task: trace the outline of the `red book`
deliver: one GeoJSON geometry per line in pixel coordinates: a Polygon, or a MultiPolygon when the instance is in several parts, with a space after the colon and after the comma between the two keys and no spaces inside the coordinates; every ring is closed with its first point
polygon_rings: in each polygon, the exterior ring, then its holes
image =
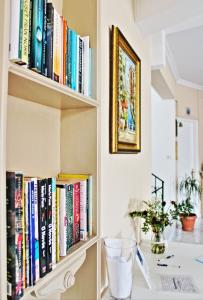
{"type": "Polygon", "coordinates": [[[80,182],[78,182],[73,184],[73,242],[74,244],[80,241],[80,182]]]}

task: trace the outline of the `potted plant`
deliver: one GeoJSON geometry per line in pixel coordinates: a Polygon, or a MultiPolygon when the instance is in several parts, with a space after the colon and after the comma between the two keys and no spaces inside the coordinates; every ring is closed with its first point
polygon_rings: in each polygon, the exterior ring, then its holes
{"type": "Polygon", "coordinates": [[[174,218],[176,219],[180,218],[180,220],[182,224],[182,229],[185,231],[193,231],[194,229],[195,221],[197,216],[194,212],[194,205],[192,199],[193,196],[198,196],[198,200],[200,199],[201,191],[201,186],[199,182],[194,176],[193,172],[192,171],[191,176],[186,176],[180,183],[180,193],[182,194],[183,198],[182,202],[181,203],[177,203],[173,201],[172,202],[174,209],[174,210],[170,212],[172,213],[174,218]]]}
{"type": "Polygon", "coordinates": [[[139,211],[135,210],[131,212],[129,212],[129,216],[133,219],[136,217],[140,217],[144,219],[143,228],[142,226],[142,231],[146,233],[147,232],[151,229],[152,230],[152,234],[151,251],[156,254],[159,254],[164,253],[166,247],[163,235],[163,232],[166,226],[171,225],[172,225],[172,215],[170,215],[170,211],[165,212],[163,207],[167,204],[164,201],[163,203],[159,200],[155,200],[150,202],[149,203],[144,201],[146,208],[145,210],[139,211]]]}

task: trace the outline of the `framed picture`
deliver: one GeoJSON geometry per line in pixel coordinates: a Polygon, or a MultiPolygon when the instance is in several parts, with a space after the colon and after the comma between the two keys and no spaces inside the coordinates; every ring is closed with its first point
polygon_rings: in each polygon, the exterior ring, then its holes
{"type": "Polygon", "coordinates": [[[110,153],[136,153],[141,151],[141,97],[140,92],[141,88],[141,61],[121,32],[117,27],[113,26],[111,36],[111,72],[110,95],[110,153]]]}
{"type": "Polygon", "coordinates": [[[144,278],[149,289],[151,289],[152,288],[150,276],[148,265],[142,252],[140,248],[139,247],[138,245],[137,247],[135,257],[138,265],[141,271],[144,278]]]}

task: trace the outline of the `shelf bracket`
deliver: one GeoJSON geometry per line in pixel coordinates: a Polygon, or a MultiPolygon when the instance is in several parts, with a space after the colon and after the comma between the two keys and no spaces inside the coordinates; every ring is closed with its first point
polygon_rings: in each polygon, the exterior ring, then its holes
{"type": "Polygon", "coordinates": [[[60,299],[61,292],[62,293],[63,293],[69,288],[74,285],[75,281],[75,273],[77,272],[84,262],[86,257],[86,251],[84,250],[80,251],[72,257],[69,258],[67,262],[65,262],[61,261],[57,266],[57,270],[52,271],[50,274],[48,274],[47,278],[44,278],[43,282],[39,282],[32,292],[33,298],[34,299],[39,299],[37,300],[46,299],[50,299],[56,300],[60,299]]]}

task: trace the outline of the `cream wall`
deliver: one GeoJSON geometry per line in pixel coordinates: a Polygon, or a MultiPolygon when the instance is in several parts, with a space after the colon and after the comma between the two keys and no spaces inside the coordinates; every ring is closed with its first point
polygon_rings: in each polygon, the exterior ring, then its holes
{"type": "Polygon", "coordinates": [[[150,95],[150,86],[151,78],[149,45],[147,41],[143,39],[134,22],[133,7],[133,0],[102,0],[100,9],[101,23],[101,84],[101,176],[101,236],[104,237],[106,236],[113,237],[121,235],[126,237],[130,235],[130,227],[128,218],[126,215],[128,208],[129,199],[149,199],[151,186],[151,143],[150,126],[151,118],[150,95]],[[110,29],[112,25],[118,26],[126,38],[139,56],[141,60],[142,85],[141,90],[141,103],[142,117],[141,121],[142,125],[142,150],[140,154],[115,154],[113,155],[109,153],[109,43],[110,29]]]}

